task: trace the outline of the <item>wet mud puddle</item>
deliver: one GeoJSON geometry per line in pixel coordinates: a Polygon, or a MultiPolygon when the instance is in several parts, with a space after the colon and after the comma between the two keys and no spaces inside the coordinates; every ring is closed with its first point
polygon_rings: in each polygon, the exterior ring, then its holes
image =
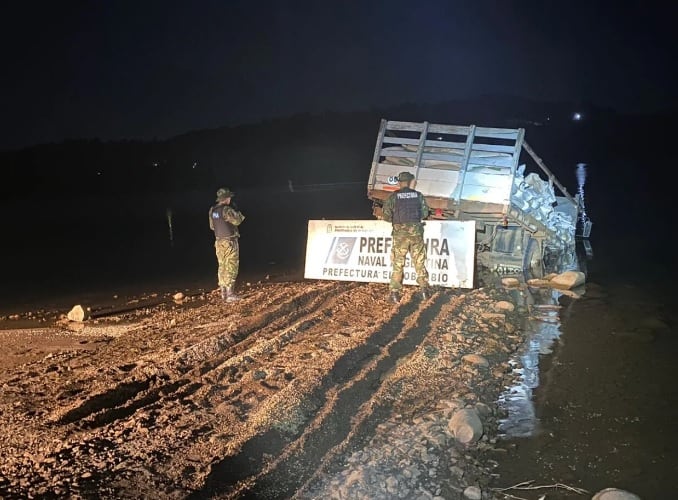
{"type": "MultiPolygon", "coordinates": [[[[519,376],[517,383],[507,388],[500,396],[498,403],[507,415],[501,420],[499,426],[499,436],[506,439],[534,436],[539,433],[539,422],[536,414],[534,392],[541,385],[540,366],[545,355],[552,354],[561,336],[560,312],[563,307],[558,300],[563,296],[560,291],[552,289],[526,289],[528,290],[514,291],[513,295],[518,305],[526,309],[528,313],[524,327],[527,339],[524,345],[509,362],[513,368],[513,373],[519,376]]],[[[570,302],[573,300],[566,297],[570,302]]]]}
{"type": "MultiPolygon", "coordinates": [[[[678,342],[675,334],[676,308],[668,305],[665,297],[630,284],[612,283],[601,286],[590,282],[580,300],[561,296],[557,290],[535,290],[515,298],[530,311],[525,327],[529,338],[512,360],[515,372],[520,375],[519,382],[505,391],[498,402],[507,415],[500,423],[501,441],[509,452],[498,468],[500,487],[506,487],[525,481],[543,485],[561,484],[584,489],[592,493],[608,487],[623,488],[645,499],[678,498],[675,476],[678,471],[678,443],[674,430],[678,415],[678,392],[675,382],[675,357],[678,352],[678,342]]],[[[536,499],[547,491],[549,499],[583,497],[565,489],[520,491],[521,498],[536,499]]]]}

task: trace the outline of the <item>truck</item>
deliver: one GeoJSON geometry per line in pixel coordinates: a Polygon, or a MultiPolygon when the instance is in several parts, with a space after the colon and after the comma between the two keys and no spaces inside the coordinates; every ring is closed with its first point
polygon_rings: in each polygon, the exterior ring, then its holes
{"type": "Polygon", "coordinates": [[[367,186],[367,196],[372,202],[372,213],[378,219],[382,218],[383,203],[398,187],[399,172],[407,171],[415,176],[415,188],[424,195],[431,210],[430,220],[474,221],[476,233],[476,264],[480,267],[505,274],[525,272],[534,277],[540,277],[547,271],[559,272],[577,267],[575,246],[578,240],[585,240],[587,249],[592,223],[585,211],[582,181],[576,195],[572,196],[525,140],[525,128],[506,128],[399,121],[381,119],[367,186]],[[526,172],[527,164],[521,160],[531,161],[531,173],[526,172]]]}

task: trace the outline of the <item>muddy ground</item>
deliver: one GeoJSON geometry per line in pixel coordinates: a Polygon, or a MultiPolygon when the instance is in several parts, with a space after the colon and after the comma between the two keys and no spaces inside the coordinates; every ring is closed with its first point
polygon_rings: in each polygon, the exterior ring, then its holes
{"type": "Polygon", "coordinates": [[[532,309],[519,298],[524,295],[492,283],[475,290],[437,289],[432,297],[422,301],[411,287],[397,306],[388,302],[385,285],[298,280],[274,283],[262,281],[243,288],[243,299],[235,304],[222,302],[215,291],[189,293],[177,302],[170,295],[121,299],[116,309],[101,309],[83,323],[65,321],[62,311],[35,311],[1,321],[0,388],[0,498],[15,498],[466,498],[509,498],[492,488],[498,478],[494,468],[510,453],[496,438],[500,421],[506,414],[497,404],[500,394],[516,381],[516,365],[508,360],[526,341],[523,326],[532,309]],[[475,408],[483,422],[483,438],[466,445],[459,443],[447,423],[460,408],[475,408]]]}

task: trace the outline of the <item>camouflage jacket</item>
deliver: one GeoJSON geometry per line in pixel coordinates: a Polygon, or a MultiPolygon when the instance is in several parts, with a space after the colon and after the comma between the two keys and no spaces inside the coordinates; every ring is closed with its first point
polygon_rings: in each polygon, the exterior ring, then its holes
{"type": "MultiPolygon", "coordinates": [[[[393,228],[392,233],[395,235],[423,235],[424,225],[422,221],[417,223],[413,223],[393,224],[393,228]]],[[[383,221],[392,222],[394,209],[396,200],[395,194],[399,191],[396,191],[389,196],[384,203],[383,208],[383,221]]],[[[419,196],[422,219],[427,219],[430,213],[430,209],[423,194],[417,191],[419,196]]]]}

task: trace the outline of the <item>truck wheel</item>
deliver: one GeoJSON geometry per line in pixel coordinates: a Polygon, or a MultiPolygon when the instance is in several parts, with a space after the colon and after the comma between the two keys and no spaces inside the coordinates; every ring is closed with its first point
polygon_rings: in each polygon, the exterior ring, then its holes
{"type": "Polygon", "coordinates": [[[542,247],[538,239],[530,237],[525,248],[523,260],[523,270],[527,278],[543,278],[544,274],[544,267],[542,247]]]}

